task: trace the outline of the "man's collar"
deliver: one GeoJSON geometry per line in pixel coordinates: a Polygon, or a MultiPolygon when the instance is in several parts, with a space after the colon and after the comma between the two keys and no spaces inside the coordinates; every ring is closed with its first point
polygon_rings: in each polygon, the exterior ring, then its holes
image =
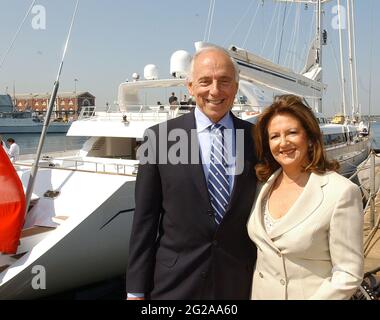
{"type": "MultiPolygon", "coordinates": [[[[197,106],[194,113],[196,122],[197,132],[201,132],[205,130],[213,124],[213,122],[202,112],[198,106],[197,106]]],[[[226,128],[229,129],[233,129],[234,127],[233,120],[231,115],[230,112],[227,112],[222,119],[217,122],[222,125],[226,128]]]]}

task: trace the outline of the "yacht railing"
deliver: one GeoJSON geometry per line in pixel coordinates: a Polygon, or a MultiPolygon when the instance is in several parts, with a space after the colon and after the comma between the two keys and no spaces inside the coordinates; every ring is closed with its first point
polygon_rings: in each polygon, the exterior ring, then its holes
{"type": "MultiPolygon", "coordinates": [[[[110,174],[132,176],[136,176],[137,174],[138,164],[124,164],[112,162],[108,163],[103,162],[91,161],[79,159],[58,158],[54,158],[47,157],[43,157],[39,165],[39,168],[49,168],[62,170],[66,170],[86,172],[106,174],[110,174]]],[[[32,163],[16,162],[15,165],[18,166],[31,166],[34,164],[32,163]]]]}
{"type": "MultiPolygon", "coordinates": [[[[179,105],[174,108],[170,105],[128,105],[125,111],[120,110],[118,106],[110,107],[106,109],[98,109],[92,106],[82,108],[78,119],[82,120],[87,119],[92,119],[100,116],[104,119],[120,119],[122,116],[126,121],[133,120],[137,121],[140,120],[153,120],[159,118],[170,119],[189,112],[196,106],[192,105],[179,105]]],[[[236,114],[239,114],[245,112],[259,113],[261,111],[261,107],[248,104],[234,104],[232,111],[236,114]]]]}

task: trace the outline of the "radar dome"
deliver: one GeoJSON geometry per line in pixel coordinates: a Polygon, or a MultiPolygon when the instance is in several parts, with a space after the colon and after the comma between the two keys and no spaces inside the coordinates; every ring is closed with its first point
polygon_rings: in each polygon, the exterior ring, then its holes
{"type": "Polygon", "coordinates": [[[144,78],[148,80],[153,80],[158,79],[158,67],[153,64],[149,64],[144,67],[144,78]]]}
{"type": "Polygon", "coordinates": [[[188,52],[183,50],[180,50],[173,53],[170,60],[170,74],[175,77],[178,78],[185,78],[187,75],[189,70],[192,57],[191,56],[188,52]]]}
{"type": "Polygon", "coordinates": [[[140,76],[138,73],[133,73],[132,75],[133,81],[135,81],[139,80],[140,76]]]}

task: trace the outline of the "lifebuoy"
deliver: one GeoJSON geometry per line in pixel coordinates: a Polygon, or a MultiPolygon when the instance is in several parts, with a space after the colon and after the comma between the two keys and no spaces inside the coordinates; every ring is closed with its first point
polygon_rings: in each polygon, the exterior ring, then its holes
{"type": "Polygon", "coordinates": [[[10,254],[16,253],[19,242],[21,231],[24,223],[25,209],[26,203],[25,196],[22,184],[12,163],[2,147],[0,150],[0,252],[10,254]]]}

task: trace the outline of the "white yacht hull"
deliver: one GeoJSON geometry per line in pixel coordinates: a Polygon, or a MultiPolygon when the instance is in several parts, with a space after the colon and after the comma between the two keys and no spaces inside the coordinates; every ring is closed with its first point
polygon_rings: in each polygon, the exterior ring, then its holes
{"type": "MultiPolygon", "coordinates": [[[[0,274],[0,299],[35,299],[106,279],[122,274],[126,270],[128,254],[129,239],[134,209],[134,191],[135,179],[128,176],[102,174],[52,169],[43,169],[37,178],[35,191],[37,195],[41,197],[31,211],[31,215],[27,222],[29,227],[43,224],[41,217],[45,222],[46,227],[53,217],[63,215],[67,210],[72,210],[69,217],[60,225],[48,232],[28,237],[22,239],[17,253],[28,252],[0,274]],[[49,189],[60,190],[61,194],[55,200],[42,198],[42,194],[47,187],[46,180],[52,183],[49,189]],[[46,273],[45,284],[45,289],[35,287],[35,283],[44,284],[39,280],[41,265],[46,273]],[[45,215],[40,213],[45,210],[45,215]]],[[[21,178],[25,183],[28,174],[23,173],[21,178]]]]}
{"type": "Polygon", "coordinates": [[[370,151],[369,140],[365,139],[355,144],[343,146],[341,146],[335,149],[327,150],[327,155],[330,159],[334,159],[338,161],[340,165],[340,173],[345,176],[349,176],[353,174],[358,166],[368,157],[370,151]]]}

